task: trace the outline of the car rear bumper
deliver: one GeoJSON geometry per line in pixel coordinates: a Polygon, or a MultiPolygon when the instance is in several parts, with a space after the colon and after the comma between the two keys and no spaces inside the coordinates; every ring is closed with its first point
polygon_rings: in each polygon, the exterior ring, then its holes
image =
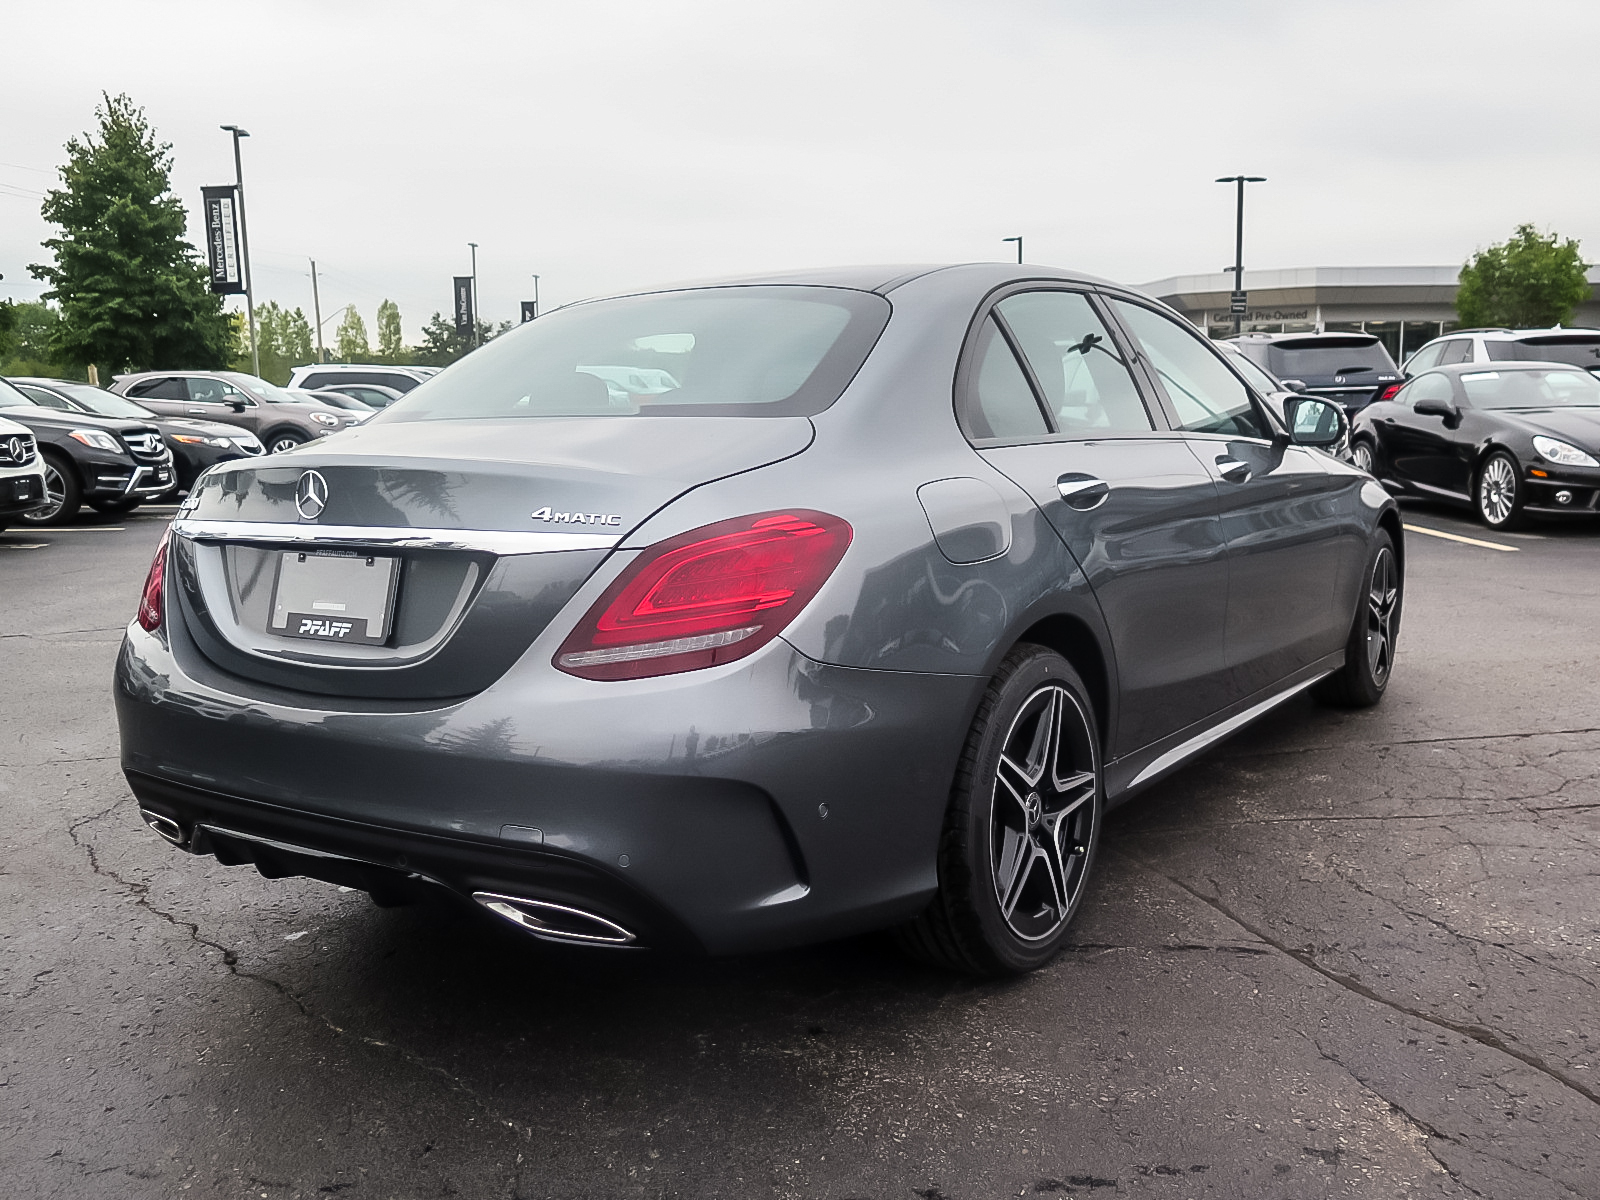
{"type": "Polygon", "coordinates": [[[440,887],[467,899],[482,891],[582,909],[629,930],[643,945],[686,946],[723,954],[802,943],[885,926],[913,916],[936,889],[936,849],[955,763],[982,681],[969,677],[858,670],[816,664],[779,639],[741,664],[620,685],[573,679],[527,657],[493,687],[472,698],[434,709],[298,695],[209,672],[134,624],[119,655],[115,693],[125,773],[143,808],[174,823],[183,848],[278,875],[301,874],[385,894],[440,887]]]}

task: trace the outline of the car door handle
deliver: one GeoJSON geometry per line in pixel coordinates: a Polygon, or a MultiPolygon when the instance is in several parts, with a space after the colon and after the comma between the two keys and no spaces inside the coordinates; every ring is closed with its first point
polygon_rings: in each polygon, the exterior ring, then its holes
{"type": "Polygon", "coordinates": [[[1058,493],[1068,506],[1080,511],[1092,510],[1104,502],[1109,495],[1110,487],[1105,481],[1089,475],[1073,473],[1060,476],[1057,482],[1058,493]]]}
{"type": "Polygon", "coordinates": [[[202,408],[190,408],[185,411],[191,415],[206,415],[206,410],[202,408]]]}
{"type": "Polygon", "coordinates": [[[1231,482],[1240,483],[1248,481],[1251,476],[1251,469],[1249,463],[1225,457],[1219,457],[1215,460],[1221,477],[1231,482]]]}

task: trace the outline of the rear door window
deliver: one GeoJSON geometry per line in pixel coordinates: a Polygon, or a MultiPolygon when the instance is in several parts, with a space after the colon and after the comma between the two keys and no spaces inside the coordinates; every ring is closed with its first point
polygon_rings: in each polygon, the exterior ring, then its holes
{"type": "Polygon", "coordinates": [[[1443,345],[1440,356],[1436,365],[1450,365],[1469,362],[1473,359],[1471,339],[1466,338],[1448,339],[1443,345]]]}
{"type": "Polygon", "coordinates": [[[1179,428],[1190,432],[1211,433],[1264,439],[1270,437],[1269,427],[1257,408],[1247,387],[1200,338],[1170,318],[1138,305],[1120,300],[1111,301],[1118,316],[1138,340],[1170,403],[1179,428]]]}
{"type": "Polygon", "coordinates": [[[973,440],[1003,439],[1020,440],[1043,438],[1051,432],[1027,377],[992,316],[985,319],[977,337],[969,380],[960,413],[963,430],[973,440]]]}
{"type": "Polygon", "coordinates": [[[142,380],[129,387],[127,394],[131,397],[170,400],[187,400],[189,396],[184,379],[173,377],[142,380]]]}
{"type": "Polygon", "coordinates": [[[1150,433],[1154,428],[1131,373],[1117,346],[1085,295],[1063,291],[1037,291],[1010,296],[996,306],[1034,374],[1058,433],[1089,436],[1111,433],[1150,433]]]}

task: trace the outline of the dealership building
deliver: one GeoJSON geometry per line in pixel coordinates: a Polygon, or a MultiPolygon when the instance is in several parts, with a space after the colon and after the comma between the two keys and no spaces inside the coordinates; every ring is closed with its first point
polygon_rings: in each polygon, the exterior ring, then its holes
{"type": "MultiPolygon", "coordinates": [[[[1359,331],[1378,335],[1398,362],[1429,340],[1457,327],[1454,305],[1460,266],[1423,266],[1419,267],[1317,267],[1243,272],[1247,304],[1241,327],[1244,332],[1326,332],[1359,331]]],[[[1233,336],[1230,296],[1235,282],[1232,272],[1170,277],[1142,285],[1141,289],[1177,309],[1214,338],[1233,336]]],[[[1591,299],[1574,312],[1572,326],[1600,327],[1600,301],[1593,290],[1600,281],[1600,268],[1590,269],[1591,299]]]]}

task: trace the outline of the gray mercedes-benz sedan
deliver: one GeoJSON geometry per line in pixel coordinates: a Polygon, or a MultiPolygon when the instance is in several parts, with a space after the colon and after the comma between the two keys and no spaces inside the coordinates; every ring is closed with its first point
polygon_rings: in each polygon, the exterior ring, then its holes
{"type": "Polygon", "coordinates": [[[1276,412],[1191,325],[1148,297],[1083,275],[1020,265],[808,271],[570,305],[492,342],[356,428],[284,455],[215,467],[199,480],[157,553],[115,669],[123,764],[147,824],[185,851],[366,890],[381,903],[452,894],[557,942],[743,952],[892,927],[923,958],[979,974],[1028,970],[1050,959],[1086,891],[1104,812],[1274,706],[1309,688],[1336,704],[1376,704],[1389,681],[1402,601],[1403,533],[1394,503],[1370,476],[1324,452],[1349,432],[1341,411],[1311,397],[1276,412]]]}

